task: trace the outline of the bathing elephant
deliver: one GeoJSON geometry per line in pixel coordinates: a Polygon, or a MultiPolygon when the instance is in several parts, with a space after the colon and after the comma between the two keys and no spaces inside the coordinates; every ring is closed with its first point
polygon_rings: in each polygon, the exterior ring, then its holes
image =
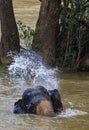
{"type": "Polygon", "coordinates": [[[13,112],[16,114],[26,114],[24,113],[34,114],[48,116],[55,116],[56,113],[61,111],[63,109],[63,105],[62,104],[60,95],[57,89],[51,90],[52,91],[47,91],[47,89],[42,86],[38,86],[34,88],[30,88],[26,90],[25,90],[22,96],[22,99],[19,99],[16,103],[15,101],[14,108],[13,112]]]}

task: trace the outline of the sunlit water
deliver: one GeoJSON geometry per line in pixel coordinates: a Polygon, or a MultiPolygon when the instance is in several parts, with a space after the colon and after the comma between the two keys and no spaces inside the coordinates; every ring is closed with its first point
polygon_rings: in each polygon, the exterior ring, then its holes
{"type": "MultiPolygon", "coordinates": [[[[12,65],[8,66],[6,71],[4,67],[0,67],[0,130],[52,130],[89,130],[89,73],[73,73],[68,74],[62,73],[56,69],[52,70],[48,68],[45,67],[44,60],[39,56],[34,54],[36,59],[36,63],[34,62],[32,67],[31,64],[32,60],[31,55],[31,53],[23,54],[22,54],[14,56],[12,65]],[[61,94],[63,105],[64,103],[65,110],[60,114],[53,118],[46,117],[34,115],[27,115],[29,114],[23,115],[17,115],[13,114],[13,106],[14,102],[18,100],[21,96],[23,92],[26,88],[33,87],[39,84],[43,84],[47,89],[51,89],[58,88],[61,94]]],[[[16,16],[16,19],[20,19],[24,21],[24,22],[33,26],[33,28],[37,18],[39,6],[39,1],[26,0],[14,0],[14,4],[16,16]]]]}

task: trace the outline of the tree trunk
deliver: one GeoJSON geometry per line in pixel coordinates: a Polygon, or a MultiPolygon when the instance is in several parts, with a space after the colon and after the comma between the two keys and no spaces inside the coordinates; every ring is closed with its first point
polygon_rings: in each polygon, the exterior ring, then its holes
{"type": "Polygon", "coordinates": [[[56,59],[56,43],[58,32],[59,22],[60,6],[61,0],[42,0],[41,3],[40,11],[39,13],[39,17],[36,25],[36,29],[39,28],[39,30],[40,30],[38,34],[34,36],[33,41],[33,47],[37,47],[35,48],[38,49],[38,50],[43,56],[49,65],[55,65],[56,59]]]}
{"type": "MultiPolygon", "coordinates": [[[[1,9],[0,11],[0,45],[1,43],[1,9]]],[[[1,8],[1,0],[0,2],[0,10],[1,8]]]]}
{"type": "Polygon", "coordinates": [[[11,51],[15,51],[19,52],[20,51],[19,38],[18,30],[16,25],[13,9],[12,0],[0,0],[0,9],[1,25],[1,36],[0,51],[0,58],[1,62],[5,62],[5,59],[7,63],[7,59],[6,57],[8,52],[11,51]]]}

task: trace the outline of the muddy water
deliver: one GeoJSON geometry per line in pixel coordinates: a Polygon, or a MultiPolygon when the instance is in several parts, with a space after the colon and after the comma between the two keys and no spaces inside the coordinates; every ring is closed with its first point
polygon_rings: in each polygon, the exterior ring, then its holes
{"type": "Polygon", "coordinates": [[[63,74],[59,74],[59,76],[60,84],[59,89],[61,93],[62,100],[64,104],[65,108],[65,110],[62,114],[57,115],[55,118],[51,118],[34,115],[17,115],[13,114],[13,106],[14,102],[20,98],[23,91],[30,86],[30,83],[19,79],[12,79],[12,80],[5,76],[6,70],[5,72],[5,68],[2,72],[0,69],[0,75],[1,73],[0,80],[0,130],[43,130],[89,130],[89,73],[63,74]]]}
{"type": "Polygon", "coordinates": [[[34,27],[36,23],[38,17],[39,11],[40,5],[39,7],[40,3],[39,0],[25,0],[27,1],[23,0],[13,0],[14,8],[14,10],[17,22],[19,20],[20,20],[24,22],[26,24],[28,24],[32,27],[34,27]]]}
{"type": "MultiPolygon", "coordinates": [[[[65,108],[65,110],[61,115],[57,115],[57,117],[53,118],[44,117],[40,116],[32,115],[14,115],[13,112],[13,106],[14,102],[18,100],[21,96],[24,90],[30,86],[30,82],[27,82],[23,80],[19,79],[11,79],[10,77],[6,76],[8,73],[8,71],[4,69],[6,68],[0,67],[0,130],[47,130],[89,130],[89,73],[80,73],[62,74],[64,73],[59,74],[59,76],[60,84],[59,89],[61,93],[62,100],[64,104],[65,108]]],[[[14,0],[14,6],[16,19],[20,19],[24,21],[26,23],[32,26],[34,26],[35,23],[37,18],[39,6],[39,2],[35,0],[36,1],[30,0],[18,0],[20,1],[14,0]]]]}

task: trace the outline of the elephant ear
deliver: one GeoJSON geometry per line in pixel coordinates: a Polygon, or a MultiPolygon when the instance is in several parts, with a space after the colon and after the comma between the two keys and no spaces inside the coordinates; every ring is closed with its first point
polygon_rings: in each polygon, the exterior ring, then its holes
{"type": "Polygon", "coordinates": [[[61,97],[59,91],[56,89],[50,91],[49,92],[53,106],[54,110],[55,113],[60,112],[62,109],[63,111],[63,106],[61,101],[61,97]]]}

